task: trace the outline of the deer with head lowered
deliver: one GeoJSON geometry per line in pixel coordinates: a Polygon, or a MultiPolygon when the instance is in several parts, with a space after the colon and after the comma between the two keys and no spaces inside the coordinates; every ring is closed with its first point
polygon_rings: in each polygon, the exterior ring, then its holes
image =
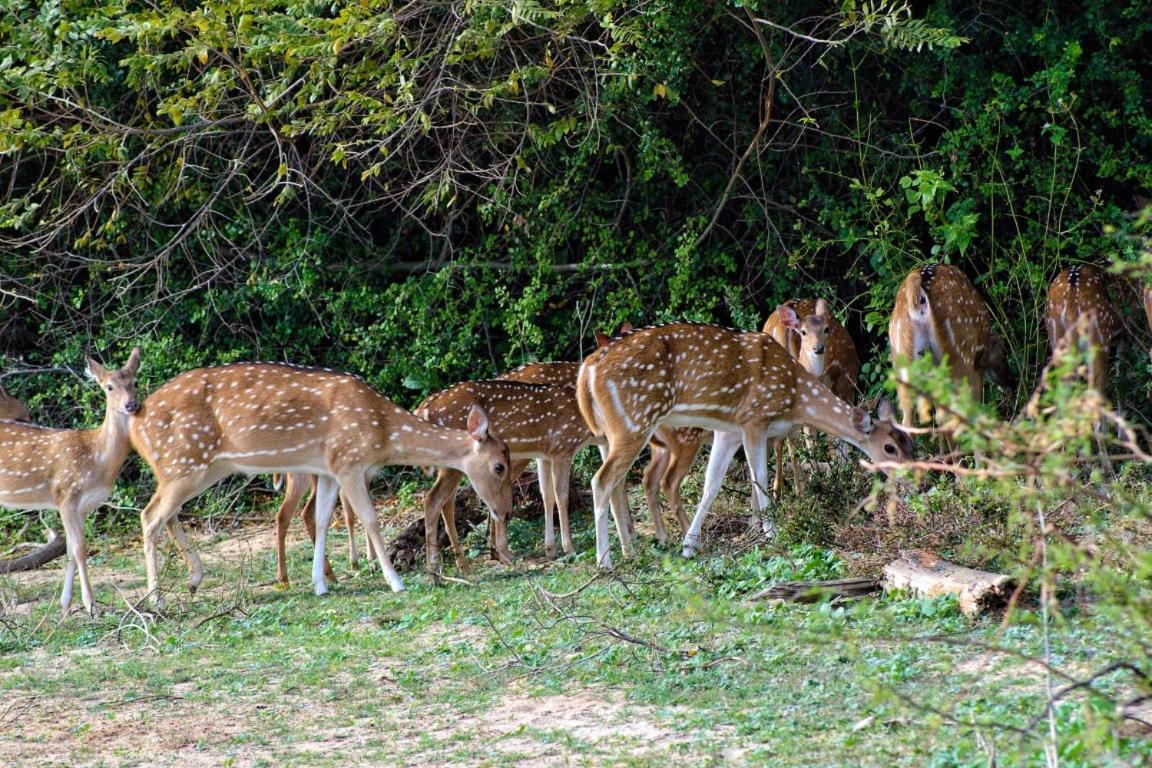
{"type": "MultiPolygon", "coordinates": [[[[678,323],[639,330],[588,356],[581,366],[577,388],[579,409],[593,432],[607,436],[608,456],[593,480],[598,565],[611,568],[606,504],[647,440],[660,426],[688,426],[713,430],[714,436],[703,493],[684,542],[684,556],[692,556],[697,549],[704,519],[736,450],[743,445],[754,478],[754,507],[759,511],[767,502],[767,440],[788,434],[797,425],[807,425],[850,442],[877,462],[899,462],[911,457],[911,439],[884,418],[874,422],[868,414],[845,403],[798,363],[768,335],[704,325],[678,323]]],[[[883,403],[880,416],[886,417],[890,407],[883,403]]]]}
{"type": "MultiPolygon", "coordinates": [[[[810,373],[817,377],[841,399],[850,404],[855,402],[855,388],[860,369],[860,362],[853,340],[846,330],[829,311],[826,300],[794,299],[778,306],[765,322],[762,332],[768,334],[810,373]]],[[[787,438],[777,438],[773,443],[775,459],[775,474],[773,489],[778,498],[783,489],[783,449],[787,438]]],[[[803,481],[796,460],[794,451],[790,450],[793,475],[798,493],[803,491],[803,481]]]]}
{"type": "Polygon", "coordinates": [[[11,396],[0,386],[0,421],[30,421],[30,414],[23,402],[18,399],[11,396]]]}
{"type": "Polygon", "coordinates": [[[68,559],[60,601],[62,614],[66,615],[70,607],[75,577],[79,574],[83,604],[89,615],[95,612],[95,603],[88,575],[86,545],[84,531],[86,515],[108,498],[129,451],[128,429],[130,416],[137,411],[136,378],[140,361],[140,350],[134,348],[125,367],[119,370],[108,370],[93,360],[87,360],[87,373],[105,390],[105,419],[99,428],[87,430],[54,429],[11,421],[0,421],[0,453],[5,457],[0,469],[0,506],[17,509],[57,509],[64,531],[68,559]]]}
{"type": "MultiPolygon", "coordinates": [[[[568,491],[572,462],[577,451],[595,440],[580,416],[572,387],[504,380],[480,380],[463,382],[430,396],[414,410],[416,415],[432,423],[450,427],[460,423],[470,408],[482,405],[488,412],[494,429],[507,443],[514,473],[523,468],[529,459],[538,461],[540,490],[545,514],[545,547],[548,558],[555,557],[554,508],[559,517],[562,547],[566,554],[574,551],[568,519],[568,491]]],[[[442,516],[459,568],[466,570],[468,561],[459,543],[455,523],[455,492],[461,478],[460,472],[442,468],[433,487],[425,497],[426,557],[428,569],[434,573],[439,570],[438,521],[442,516]]],[[[494,517],[495,547],[500,559],[510,560],[505,519],[494,517]]],[[[613,506],[618,512],[620,501],[618,497],[613,506]]]]}
{"type": "Polygon", "coordinates": [[[953,379],[966,381],[973,401],[979,403],[982,399],[984,377],[1008,390],[1016,385],[1008,366],[1004,340],[990,331],[990,314],[981,297],[961,270],[948,264],[931,264],[913,270],[907,275],[898,290],[889,329],[892,359],[897,375],[897,389],[903,426],[914,426],[916,398],[909,386],[909,363],[923,355],[931,355],[938,364],[946,364],[953,379]]]}
{"type": "MultiPolygon", "coordinates": [[[[316,538],[311,576],[316,594],[325,594],[324,551],[327,531],[338,491],[342,492],[367,532],[385,577],[394,592],[405,589],[384,548],[376,512],[368,492],[367,479],[384,465],[444,466],[467,473],[479,496],[500,517],[511,507],[507,446],[488,427],[488,415],[481,406],[470,410],[466,430],[447,429],[430,424],[400,408],[356,376],[335,371],[272,363],[242,363],[187,371],[164,384],[145,400],[131,424],[131,443],[157,476],[157,489],[141,515],[149,591],[158,602],[158,551],[160,527],[175,519],[184,504],[220,480],[232,474],[294,473],[316,475],[316,538]]],[[[190,587],[196,589],[203,574],[194,555],[190,587]]]]}

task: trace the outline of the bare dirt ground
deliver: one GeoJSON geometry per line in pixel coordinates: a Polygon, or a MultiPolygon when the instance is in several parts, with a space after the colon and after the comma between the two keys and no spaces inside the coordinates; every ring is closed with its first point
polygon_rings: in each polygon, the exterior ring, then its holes
{"type": "MultiPolygon", "coordinates": [[[[302,764],[443,766],[447,763],[466,765],[555,766],[679,761],[684,758],[688,740],[654,709],[629,703],[621,692],[607,689],[536,695],[514,685],[486,711],[460,712],[438,702],[435,695],[418,699],[395,683],[402,660],[384,656],[371,665],[381,704],[371,718],[347,712],[339,700],[319,700],[299,691],[284,693],[276,680],[268,680],[263,690],[245,690],[204,703],[195,679],[168,686],[159,695],[110,687],[99,694],[76,695],[59,682],[71,659],[100,656],[108,666],[148,665],[147,654],[121,647],[111,637],[93,647],[77,648],[62,654],[36,650],[25,654],[16,666],[0,667],[0,683],[16,676],[37,680],[31,695],[27,684],[16,688],[0,702],[0,766],[178,766],[185,768],[302,764]],[[276,728],[290,727],[294,736],[289,745],[276,739],[276,728]]],[[[275,543],[271,526],[246,529],[224,539],[197,541],[207,571],[222,563],[268,556],[275,543]]],[[[486,628],[435,624],[425,630],[428,641],[460,648],[486,641],[486,628]]],[[[42,571],[14,575],[6,587],[10,595],[18,587],[59,583],[63,563],[42,571]]],[[[94,575],[103,585],[112,581],[126,591],[143,590],[139,578],[98,567],[94,575]]],[[[5,605],[5,611],[29,612],[36,601],[5,605]]],[[[305,534],[294,526],[291,542],[299,543],[305,534]]],[[[274,589],[271,584],[252,586],[256,592],[274,589]]]]}

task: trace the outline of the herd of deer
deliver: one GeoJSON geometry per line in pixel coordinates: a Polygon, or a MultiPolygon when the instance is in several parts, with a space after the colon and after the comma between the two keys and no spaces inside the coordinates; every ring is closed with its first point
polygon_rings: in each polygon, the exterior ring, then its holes
{"type": "MultiPolygon", "coordinates": [[[[124,368],[109,371],[90,358],[86,370],[106,391],[105,419],[97,430],[61,430],[30,424],[23,404],[0,392],[0,507],[59,510],[68,554],[60,607],[67,613],[77,572],[87,612],[95,608],[85,557],[84,516],[107,498],[131,447],[154,472],[158,488],[140,515],[149,594],[159,604],[157,548],[165,528],[188,564],[193,592],[202,580],[202,565],[177,519],[184,504],[230,474],[287,474],[286,498],[277,517],[279,578],[287,581],[282,547],[289,520],[310,484],[307,520],[314,539],[312,582],[317,595],[327,592],[325,538],[338,494],[350,521],[358,517],[390,588],[405,589],[388,556],[366,481],[385,464],[439,468],[424,502],[428,569],[439,569],[438,524],[442,516],[460,568],[468,568],[453,522],[455,489],[464,475],[490,510],[495,551],[509,559],[506,524],[512,505],[511,481],[535,458],[545,510],[545,548],[551,558],[556,548],[552,509],[558,513],[563,552],[574,551],[568,520],[568,486],[573,457],[584,445],[597,444],[604,461],[592,482],[597,563],[611,568],[608,517],[611,511],[624,555],[630,554],[637,536],[626,504],[623,479],[646,444],[652,456],[642,481],[657,539],[667,541],[658,495],[664,492],[684,534],[683,555],[697,552],[704,520],[737,449],[743,446],[753,481],[752,504],[757,513],[768,502],[768,441],[772,439],[776,458],[773,492],[781,492],[784,439],[803,425],[847,441],[879,464],[910,460],[914,445],[906,432],[893,424],[892,406],[882,399],[877,419],[853,405],[861,364],[851,337],[822,300],[795,300],[777,307],[759,334],[688,322],[631,330],[611,339],[598,335],[599,347],[582,362],[528,363],[495,380],[463,382],[427,398],[410,414],[352,374],[285,364],[244,363],[192,370],[178,375],[140,402],[135,392],[141,352],[134,348],[124,368]],[[678,490],[703,442],[712,442],[701,498],[690,523],[683,511],[678,490]]],[[[983,377],[1011,387],[1002,340],[990,332],[990,312],[966,276],[953,265],[929,265],[911,271],[898,290],[889,333],[904,428],[914,423],[916,409],[906,364],[929,354],[981,398],[983,377]]],[[[1106,274],[1093,266],[1065,269],[1051,284],[1044,320],[1053,349],[1074,333],[1086,334],[1096,356],[1089,383],[1104,388],[1109,345],[1121,322],[1105,291],[1106,274]]],[[[1152,291],[1145,291],[1145,306],[1152,323],[1152,291]]]]}

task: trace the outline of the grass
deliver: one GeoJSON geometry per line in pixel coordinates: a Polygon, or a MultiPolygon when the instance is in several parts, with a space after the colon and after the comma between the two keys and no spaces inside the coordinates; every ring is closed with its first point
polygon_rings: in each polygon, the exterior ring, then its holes
{"type": "MultiPolygon", "coordinates": [[[[1039,738],[1014,734],[1044,710],[1043,669],[985,645],[1039,657],[1043,639],[1036,617],[1026,609],[1006,629],[994,618],[972,622],[958,615],[951,601],[887,597],[843,605],[794,606],[751,603],[748,596],[771,580],[838,576],[843,563],[828,550],[810,546],[785,550],[756,546],[686,561],[646,540],[639,556],[609,577],[595,578],[588,520],[576,516],[578,554],[562,563],[541,563],[539,523],[516,522],[512,544],[528,556],[516,568],[478,566],[473,585],[434,586],[423,574],[406,574],[409,593],[391,594],[377,571],[350,576],[343,533],[334,534],[329,553],[340,579],[327,598],[314,597],[307,585],[311,548],[297,539],[290,550],[292,587],[277,589],[270,528],[241,529],[228,536],[199,537],[208,575],[195,597],[183,591],[183,563],[171,556],[164,578],[173,595],[163,617],[128,607],[144,590],[139,548],[132,540],[104,541],[92,560],[95,588],[105,610],[96,618],[55,619],[60,568],[0,581],[4,609],[0,639],[0,762],[16,765],[338,765],[559,765],[984,766],[993,749],[1003,765],[1044,765],[1039,738]]],[[[1107,740],[1100,729],[1111,713],[1105,696],[1072,694],[1056,708],[1062,765],[1140,765],[1152,760],[1152,742],[1107,740]]],[[[1053,634],[1053,659],[1060,668],[1083,675],[1113,658],[1130,658],[1131,628],[1073,610],[1066,613],[1053,634]]]]}

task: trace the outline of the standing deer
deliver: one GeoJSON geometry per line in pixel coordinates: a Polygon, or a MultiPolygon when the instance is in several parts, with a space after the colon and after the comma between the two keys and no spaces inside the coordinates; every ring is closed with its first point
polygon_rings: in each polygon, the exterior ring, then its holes
{"type": "Polygon", "coordinates": [[[607,503],[645,443],[659,426],[688,426],[713,430],[714,436],[702,497],[684,541],[684,556],[696,553],[704,519],[736,450],[743,445],[754,479],[754,506],[757,511],[767,502],[767,440],[789,433],[796,425],[808,425],[854,444],[875,461],[905,461],[912,453],[911,439],[886,419],[890,407],[886,402],[881,405],[881,420],[873,423],[868,414],[845,403],[795,361],[768,335],[702,325],[679,323],[640,330],[588,356],[582,364],[577,385],[578,405],[591,430],[608,438],[608,456],[593,480],[597,543],[597,562],[603,569],[612,567],[608,538],[607,503]]]}
{"type": "MultiPolygon", "coordinates": [[[[562,546],[565,553],[573,553],[568,514],[569,481],[573,459],[577,451],[595,441],[577,410],[573,387],[504,380],[465,381],[429,397],[414,410],[416,415],[434,424],[451,427],[461,422],[470,408],[481,405],[488,411],[493,429],[506,441],[514,472],[523,469],[528,459],[538,461],[540,490],[545,514],[545,549],[550,560],[555,556],[554,508],[559,515],[562,546]]],[[[426,559],[428,570],[434,573],[439,569],[438,522],[443,517],[451,546],[462,570],[467,570],[467,559],[459,543],[454,518],[456,489],[461,478],[459,471],[441,468],[433,487],[425,497],[426,559]]],[[[502,560],[510,561],[505,520],[495,519],[495,548],[502,560]]],[[[614,504],[618,513],[618,498],[614,504]]]]}
{"type": "MultiPolygon", "coordinates": [[[[765,322],[762,332],[768,334],[810,373],[817,377],[841,399],[851,404],[855,401],[856,383],[860,369],[860,362],[853,340],[846,330],[829,311],[825,299],[797,299],[778,306],[765,322]]],[[[779,497],[783,487],[783,448],[787,437],[774,440],[775,472],[773,491],[779,497]]],[[[790,450],[794,478],[798,492],[803,492],[803,482],[795,457],[795,452],[790,450]]]]}
{"type": "MultiPolygon", "coordinates": [[[[4,457],[0,470],[0,506],[28,510],[57,509],[64,531],[68,559],[60,601],[62,615],[67,615],[71,602],[75,576],[79,573],[83,604],[90,616],[96,611],[88,573],[84,529],[86,516],[109,496],[129,451],[128,431],[130,415],[137,412],[136,379],[140,361],[140,349],[134,348],[124,369],[109,371],[90,358],[87,362],[87,374],[101,385],[106,397],[105,417],[100,427],[89,430],[54,429],[11,421],[0,422],[0,452],[4,457]]],[[[182,532],[173,531],[173,537],[182,536],[182,532]]]]}
{"type": "MultiPolygon", "coordinates": [[[[141,516],[149,592],[158,600],[158,545],[161,526],[175,519],[185,503],[230,474],[300,473],[318,476],[316,499],[316,538],[311,579],[317,595],[328,593],[323,567],[326,536],[338,491],[342,491],[366,530],[385,577],[394,592],[405,589],[386,552],[366,479],[384,465],[443,466],[467,473],[478,494],[499,518],[511,507],[507,446],[488,427],[488,415],[481,406],[468,413],[467,432],[432,425],[401,409],[357,377],[334,371],[271,363],[243,363],[187,371],[166,383],[145,400],[131,424],[131,442],[156,475],[158,487],[141,516]]],[[[202,576],[198,559],[192,554],[190,587],[194,592],[202,576]]]]}
{"type": "Polygon", "coordinates": [[[889,329],[892,359],[897,375],[897,389],[903,427],[913,426],[915,397],[909,386],[909,363],[922,355],[930,354],[937,364],[946,364],[953,379],[966,379],[973,401],[981,402],[984,377],[1006,388],[1014,387],[1014,381],[1007,364],[1005,344],[1000,337],[990,332],[990,315],[983,301],[963,272],[955,266],[944,264],[930,264],[911,271],[899,287],[889,329]]]}
{"type": "Polygon", "coordinates": [[[1054,355],[1059,351],[1062,345],[1082,342],[1091,346],[1092,350],[1088,372],[1088,385],[1103,394],[1107,388],[1109,348],[1121,333],[1124,324],[1107,296],[1108,278],[1104,271],[1092,265],[1076,265],[1059,273],[1050,284],[1044,314],[1044,321],[1050,346],[1054,355]],[[1085,324],[1087,329],[1087,339],[1075,338],[1085,324]],[[1086,323],[1078,323],[1081,317],[1086,317],[1086,323]]]}
{"type": "Polygon", "coordinates": [[[30,414],[23,402],[11,396],[0,386],[0,421],[10,420],[11,421],[30,421],[30,414]]]}

